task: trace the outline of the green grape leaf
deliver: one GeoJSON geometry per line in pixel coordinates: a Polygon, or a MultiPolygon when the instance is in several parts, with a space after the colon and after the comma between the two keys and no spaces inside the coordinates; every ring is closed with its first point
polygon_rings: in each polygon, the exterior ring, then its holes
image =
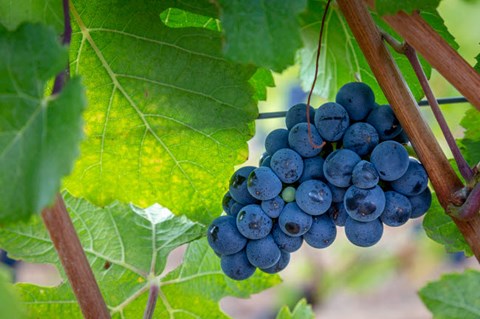
{"type": "Polygon", "coordinates": [[[11,319],[9,318],[21,319],[26,318],[26,313],[24,310],[17,292],[14,288],[11,283],[11,276],[8,270],[1,267],[0,268],[0,318],[11,319]]]}
{"type": "Polygon", "coordinates": [[[0,0],[0,20],[0,24],[3,24],[8,30],[15,30],[20,24],[28,22],[33,23],[40,23],[47,24],[53,27],[58,34],[63,30],[64,22],[62,8],[62,0],[14,0],[16,1],[8,0],[0,0]]]}
{"type": "Polygon", "coordinates": [[[306,0],[267,1],[247,0],[219,0],[221,10],[220,17],[225,35],[225,43],[224,52],[228,58],[241,63],[252,64],[280,72],[294,63],[296,51],[302,46],[302,42],[299,30],[298,14],[303,11],[306,5],[306,0]]]}
{"type": "MultiPolygon", "coordinates": [[[[374,92],[377,103],[381,104],[388,103],[352,33],[340,10],[336,7],[332,6],[327,14],[323,35],[321,53],[319,61],[319,69],[317,81],[314,93],[329,100],[333,100],[340,87],[349,82],[356,81],[362,81],[369,85],[374,92]]],[[[305,45],[304,49],[299,50],[297,58],[300,63],[300,77],[303,89],[309,91],[314,77],[316,55],[318,43],[318,35],[325,6],[325,1],[310,0],[308,9],[302,16],[302,34],[305,45]]],[[[390,49],[391,54],[402,73],[415,98],[419,101],[423,96],[423,90],[408,60],[405,56],[390,49]]],[[[379,27],[393,36],[398,37],[394,31],[376,14],[372,14],[375,21],[379,27]]],[[[428,78],[431,73],[431,67],[421,58],[422,65],[428,78]]]]}
{"type": "MultiPolygon", "coordinates": [[[[149,289],[152,284],[159,284],[161,292],[155,313],[156,318],[164,318],[170,314],[174,316],[189,313],[202,318],[208,318],[210,313],[215,317],[224,317],[217,304],[220,299],[228,295],[240,297],[247,297],[279,282],[278,276],[270,276],[259,271],[249,280],[238,282],[228,279],[221,271],[219,259],[209,247],[206,238],[192,242],[205,234],[205,227],[182,216],[175,216],[167,209],[157,204],[145,209],[116,202],[104,208],[97,207],[85,200],[75,198],[65,192],[65,202],[85,252],[113,318],[137,318],[145,307],[149,289]],[[184,258],[184,263],[174,271],[165,274],[165,266],[168,255],[174,249],[191,241],[184,258]]],[[[8,252],[9,256],[30,262],[43,263],[52,263],[61,268],[59,261],[48,235],[39,217],[31,219],[27,224],[9,225],[0,229],[0,246],[8,252]]],[[[24,284],[18,286],[31,314],[48,318],[64,317],[73,318],[82,318],[70,288],[66,282],[57,287],[50,288],[24,284]]]]}
{"type": "MultiPolygon", "coordinates": [[[[245,161],[248,156],[247,141],[253,136],[258,110],[253,88],[248,82],[257,69],[252,66],[239,65],[225,59],[221,51],[222,40],[220,32],[202,28],[169,28],[162,23],[159,15],[173,6],[170,1],[150,2],[140,5],[136,2],[128,2],[123,5],[75,0],[71,6],[73,25],[71,71],[83,75],[89,99],[92,103],[85,113],[87,138],[82,145],[81,155],[71,176],[66,179],[65,186],[75,196],[82,197],[102,206],[117,200],[146,207],[156,202],[177,214],[184,214],[205,224],[221,213],[221,199],[228,186],[228,181],[235,165],[245,161]]],[[[190,10],[190,3],[175,2],[176,7],[183,5],[190,10]]],[[[209,14],[196,9],[197,14],[209,14]]]]}
{"type": "Polygon", "coordinates": [[[273,77],[271,71],[263,68],[259,68],[250,80],[250,84],[255,88],[255,92],[254,98],[260,101],[265,101],[267,97],[267,87],[274,87],[275,85],[273,77]]]}
{"type": "Polygon", "coordinates": [[[441,0],[404,0],[400,1],[396,0],[375,0],[375,8],[379,15],[393,15],[400,11],[403,11],[410,14],[414,11],[418,10],[423,11],[434,11],[438,6],[441,0]]]}
{"type": "Polygon", "coordinates": [[[436,194],[432,194],[432,204],[425,216],[423,222],[423,226],[428,237],[445,247],[446,251],[450,253],[462,251],[468,256],[472,256],[472,252],[470,247],[465,240],[461,233],[452,220],[446,213],[438,201],[436,194]]]}
{"type": "Polygon", "coordinates": [[[12,32],[0,29],[0,87],[0,193],[2,197],[0,204],[0,221],[8,221],[24,219],[34,213],[38,213],[53,201],[55,193],[59,190],[62,178],[72,170],[73,162],[77,156],[80,141],[83,135],[81,115],[86,104],[82,87],[79,78],[71,79],[60,94],[53,96],[44,96],[45,87],[48,81],[64,68],[67,62],[67,50],[58,43],[57,36],[53,30],[44,26],[35,24],[27,24],[12,32]]]}
{"type": "Polygon", "coordinates": [[[315,316],[310,305],[308,304],[307,303],[305,299],[301,299],[296,305],[292,311],[286,306],[282,307],[279,312],[276,318],[277,319],[306,319],[311,318],[313,319],[315,316]]]}
{"type": "Polygon", "coordinates": [[[480,160],[480,117],[478,113],[478,110],[473,107],[467,110],[463,118],[460,123],[465,129],[463,138],[459,139],[460,147],[465,158],[470,165],[476,165],[480,160]]]}
{"type": "Polygon", "coordinates": [[[434,319],[476,319],[480,317],[480,291],[478,288],[480,284],[480,272],[473,270],[467,270],[463,273],[459,274],[449,274],[442,276],[440,280],[428,284],[419,291],[420,297],[425,305],[432,313],[434,319]]]}

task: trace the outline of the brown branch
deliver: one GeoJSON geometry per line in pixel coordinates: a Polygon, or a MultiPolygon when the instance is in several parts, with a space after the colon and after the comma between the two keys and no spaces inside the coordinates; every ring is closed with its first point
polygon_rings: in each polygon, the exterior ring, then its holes
{"type": "MultiPolygon", "coordinates": [[[[382,17],[398,34],[418,52],[473,105],[480,110],[480,94],[478,94],[480,86],[480,75],[457,53],[421,16],[417,11],[410,15],[401,11],[394,15],[387,15],[382,17]]],[[[373,0],[368,0],[368,4],[373,8],[373,0]]]]}
{"type": "Polygon", "coordinates": [[[41,215],[48,232],[58,254],[64,269],[81,308],[84,318],[91,319],[98,319],[111,318],[107,308],[82,247],[69,216],[62,197],[58,194],[53,207],[44,209],[41,215]]]}
{"type": "MultiPolygon", "coordinates": [[[[442,206],[446,209],[450,203],[452,195],[463,188],[463,185],[453,170],[431,131],[422,118],[416,103],[398,68],[383,41],[382,37],[373,20],[367,8],[362,0],[336,0],[348,24],[386,97],[407,134],[420,159],[425,167],[442,206]]],[[[456,223],[478,260],[480,260],[480,218],[475,218],[468,222],[464,222],[454,219],[456,223]]]]}

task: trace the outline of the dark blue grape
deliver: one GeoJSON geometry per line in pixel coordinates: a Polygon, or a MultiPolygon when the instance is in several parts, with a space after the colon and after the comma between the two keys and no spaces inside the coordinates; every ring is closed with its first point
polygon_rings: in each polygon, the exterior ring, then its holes
{"type": "Polygon", "coordinates": [[[360,222],[348,217],[345,224],[345,233],[348,240],[352,243],[357,246],[364,247],[368,247],[373,245],[377,243],[381,238],[383,234],[383,226],[382,222],[378,219],[368,222],[360,222]]]}
{"type": "Polygon", "coordinates": [[[408,153],[402,145],[394,141],[386,141],[377,145],[372,152],[370,158],[370,162],[374,165],[378,172],[381,179],[387,181],[394,181],[403,175],[407,171],[409,164],[409,158],[408,153]]]}
{"type": "MultiPolygon", "coordinates": [[[[300,103],[293,106],[287,111],[285,119],[286,121],[286,125],[289,130],[297,124],[303,122],[307,122],[306,109],[306,104],[300,103]]],[[[315,115],[315,111],[313,107],[309,106],[310,118],[310,123],[314,123],[313,122],[315,115]]]]}
{"type": "Polygon", "coordinates": [[[345,192],[348,188],[337,187],[329,182],[327,182],[327,184],[332,193],[332,202],[337,203],[342,202],[343,204],[345,192]]]}
{"type": "Polygon", "coordinates": [[[230,180],[229,187],[229,191],[231,196],[236,201],[245,205],[250,204],[256,203],[258,201],[247,191],[247,181],[249,174],[256,168],[252,166],[246,166],[237,170],[232,176],[230,180]]]}
{"type": "Polygon", "coordinates": [[[268,235],[272,228],[272,222],[271,218],[266,215],[263,211],[259,205],[252,205],[254,204],[245,206],[241,209],[237,216],[236,223],[238,229],[241,234],[246,237],[250,239],[259,239],[264,237],[268,235]]]}
{"type": "Polygon", "coordinates": [[[410,157],[409,162],[408,168],[405,173],[399,178],[395,180],[390,183],[391,187],[396,191],[404,195],[409,196],[413,196],[418,195],[424,191],[428,186],[428,176],[423,166],[416,158],[410,157]]]}
{"type": "Polygon", "coordinates": [[[208,242],[211,247],[217,254],[222,255],[228,255],[236,253],[243,249],[247,243],[247,239],[239,232],[236,226],[236,222],[234,217],[230,216],[220,216],[213,221],[209,227],[207,231],[207,236],[208,242]]]}
{"type": "Polygon", "coordinates": [[[324,140],[332,142],[340,140],[344,134],[350,124],[350,120],[347,112],[343,106],[339,104],[333,102],[329,102],[322,105],[316,110],[315,115],[315,125],[319,133],[324,140]]]}
{"type": "Polygon", "coordinates": [[[370,153],[379,142],[379,137],[377,132],[374,127],[367,123],[359,122],[350,126],[345,133],[343,139],[343,146],[345,149],[349,149],[355,152],[360,156],[364,156],[370,153]]]}
{"type": "Polygon", "coordinates": [[[335,224],[336,225],[342,227],[345,225],[346,220],[348,216],[348,214],[342,201],[338,203],[333,203],[332,205],[327,212],[335,224]]]}
{"type": "Polygon", "coordinates": [[[323,169],[324,159],[319,156],[315,156],[317,157],[313,157],[304,159],[304,167],[302,175],[299,180],[300,183],[312,179],[323,179],[324,175],[323,174],[323,169]]]}
{"type": "Polygon", "coordinates": [[[278,224],[274,224],[272,231],[272,236],[275,242],[280,249],[284,251],[291,252],[297,251],[302,245],[303,241],[303,240],[302,236],[293,237],[293,236],[288,235],[284,232],[283,232],[278,224]]]}
{"type": "Polygon", "coordinates": [[[280,194],[282,190],[282,183],[276,175],[270,168],[266,167],[259,167],[252,171],[249,176],[247,182],[247,188],[250,194],[255,198],[261,200],[268,200],[273,198],[280,194]]]}
{"type": "Polygon", "coordinates": [[[261,162],[260,166],[266,167],[270,167],[271,156],[269,155],[270,156],[266,156],[261,162]]]}
{"type": "Polygon", "coordinates": [[[312,146],[309,136],[308,131],[308,124],[304,122],[297,124],[290,130],[288,138],[289,146],[299,154],[303,157],[312,157],[318,155],[321,151],[321,147],[323,140],[312,123],[310,126],[310,131],[313,144],[319,147],[312,146]]]}
{"type": "Polygon", "coordinates": [[[303,235],[304,240],[311,246],[315,248],[325,248],[331,245],[334,241],[336,237],[337,231],[336,227],[333,221],[328,214],[325,214],[320,216],[315,216],[313,219],[312,225],[307,233],[303,235]]]}
{"type": "Polygon", "coordinates": [[[343,106],[346,110],[351,120],[356,121],[360,121],[367,117],[369,113],[373,108],[375,104],[375,99],[374,94],[370,87],[364,83],[358,82],[353,82],[345,84],[341,87],[336,96],[336,102],[343,106]]]}
{"type": "Polygon", "coordinates": [[[349,216],[357,221],[368,222],[378,218],[385,208],[385,196],[383,190],[379,186],[369,189],[360,189],[355,186],[351,186],[345,194],[344,202],[345,208],[349,216]]]}
{"type": "Polygon", "coordinates": [[[361,160],[354,168],[352,174],[352,183],[355,187],[366,189],[371,188],[378,184],[379,180],[379,175],[373,164],[367,161],[361,160]]]}
{"type": "Polygon", "coordinates": [[[272,156],[270,165],[272,169],[282,182],[287,183],[293,183],[299,179],[303,172],[303,160],[301,156],[296,152],[290,149],[284,148],[286,149],[281,149],[274,153],[272,156]]]}
{"type": "Polygon", "coordinates": [[[401,126],[393,111],[389,105],[375,107],[370,113],[367,118],[367,122],[373,126],[376,130],[381,140],[391,140],[397,136],[403,131],[401,126]]]}
{"type": "Polygon", "coordinates": [[[290,253],[289,253],[285,251],[281,251],[281,256],[279,260],[274,266],[268,268],[260,269],[264,272],[271,274],[277,273],[281,271],[287,267],[289,263],[290,259],[290,253]]]}
{"type": "Polygon", "coordinates": [[[326,212],[330,206],[332,202],[332,195],[330,190],[326,184],[321,181],[317,180],[309,180],[304,182],[298,187],[295,195],[295,199],[298,206],[305,212],[311,215],[318,215],[322,214],[326,212]]]}
{"type": "Polygon", "coordinates": [[[278,222],[280,227],[285,234],[295,237],[300,236],[307,232],[311,226],[312,220],[312,216],[307,214],[300,209],[296,203],[292,202],[287,204],[284,208],[279,217],[278,222]]]}
{"type": "Polygon", "coordinates": [[[394,191],[388,191],[384,193],[386,202],[384,210],[380,217],[381,221],[386,225],[394,227],[400,226],[406,223],[411,216],[412,208],[411,204],[407,197],[398,193],[394,191]]]}
{"type": "Polygon", "coordinates": [[[327,157],[324,163],[323,170],[324,168],[324,175],[328,182],[338,187],[347,187],[351,185],[351,180],[353,169],[355,166],[361,159],[356,153],[350,150],[345,149],[341,149],[333,152],[327,157]]]}
{"type": "Polygon", "coordinates": [[[253,275],[256,269],[248,260],[245,249],[235,254],[221,257],[221,267],[224,273],[229,277],[235,280],[244,280],[248,278],[253,275]]]}
{"type": "Polygon", "coordinates": [[[222,200],[222,206],[224,211],[229,215],[231,215],[230,211],[231,211],[232,206],[237,203],[232,197],[230,194],[230,192],[226,192],[222,200]]]}
{"type": "Polygon", "coordinates": [[[277,196],[272,199],[263,201],[262,200],[261,206],[262,210],[271,218],[278,218],[285,205],[285,204],[284,200],[279,196],[277,196]]]}
{"type": "Polygon", "coordinates": [[[266,136],[265,143],[265,147],[266,151],[269,155],[273,155],[274,153],[280,149],[289,147],[288,140],[289,131],[285,129],[281,128],[272,131],[266,136]]]}
{"type": "Polygon", "coordinates": [[[414,196],[408,197],[411,203],[412,207],[412,212],[410,218],[417,218],[422,216],[427,212],[431,205],[432,199],[432,195],[430,189],[427,187],[423,192],[418,195],[414,196]]]}
{"type": "Polygon", "coordinates": [[[229,213],[227,214],[231,216],[232,216],[236,218],[238,213],[245,205],[244,205],[240,203],[235,203],[231,208],[229,213]]]}
{"type": "Polygon", "coordinates": [[[268,268],[274,266],[279,260],[281,256],[281,252],[270,234],[267,237],[256,240],[251,240],[247,243],[246,250],[247,257],[250,263],[254,266],[261,268],[268,268]]]}

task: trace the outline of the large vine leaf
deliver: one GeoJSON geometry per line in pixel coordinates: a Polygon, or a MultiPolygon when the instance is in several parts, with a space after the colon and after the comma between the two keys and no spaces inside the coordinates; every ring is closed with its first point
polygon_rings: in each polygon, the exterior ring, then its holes
{"type": "MultiPolygon", "coordinates": [[[[377,102],[381,104],[387,102],[365,58],[339,9],[332,5],[327,14],[323,36],[317,84],[313,93],[328,99],[333,100],[340,87],[346,83],[354,81],[361,81],[366,83],[373,89],[377,102]]],[[[305,47],[299,51],[298,58],[300,65],[300,77],[304,90],[310,90],[315,71],[315,63],[318,40],[318,35],[325,6],[325,0],[309,0],[308,9],[302,16],[302,31],[305,47]]],[[[415,98],[418,100],[424,95],[417,78],[406,57],[390,49],[390,51],[395,61],[402,73],[415,98]]],[[[397,36],[395,32],[380,18],[376,14],[372,13],[373,18],[380,28],[392,35],[397,36]]],[[[431,67],[423,61],[421,62],[428,77],[430,76],[431,67]]]]}
{"type": "Polygon", "coordinates": [[[424,218],[423,223],[424,228],[428,237],[442,245],[445,246],[446,251],[452,253],[462,251],[468,256],[472,256],[472,252],[470,247],[465,240],[461,233],[452,220],[445,212],[441,206],[435,194],[432,194],[432,204],[424,218]]]}
{"type": "Polygon", "coordinates": [[[54,27],[58,34],[63,28],[63,23],[62,0],[0,0],[0,20],[0,24],[3,24],[8,30],[14,30],[21,24],[26,22],[35,23],[43,23],[54,27]]]}
{"type": "Polygon", "coordinates": [[[51,29],[39,24],[27,24],[10,33],[0,25],[0,121],[0,193],[2,197],[0,203],[0,221],[7,221],[24,219],[34,213],[40,212],[44,207],[52,202],[55,194],[60,189],[61,178],[69,173],[78,154],[79,143],[82,137],[82,112],[86,104],[81,84],[78,78],[70,80],[60,95],[44,96],[45,84],[66,66],[67,60],[67,51],[59,44],[56,33],[51,29]]]}
{"type": "MultiPolygon", "coordinates": [[[[278,276],[267,275],[259,272],[247,281],[237,282],[229,279],[221,272],[219,259],[209,247],[205,239],[192,242],[188,248],[181,266],[168,274],[164,274],[165,265],[168,254],[174,249],[205,234],[205,227],[189,220],[184,216],[176,217],[167,209],[157,205],[144,209],[116,202],[104,208],[99,208],[84,200],[64,194],[66,205],[106,302],[114,318],[138,318],[138,314],[143,312],[151,284],[159,284],[161,292],[155,313],[156,318],[165,318],[169,314],[174,318],[190,313],[200,318],[221,318],[226,316],[220,311],[217,302],[227,295],[245,297],[269,287],[279,282],[278,276]]],[[[61,268],[56,253],[40,218],[34,218],[27,224],[17,224],[0,229],[0,247],[6,250],[11,257],[37,263],[52,263],[61,268]]],[[[61,317],[70,318],[82,318],[69,284],[65,283],[57,287],[50,288],[24,284],[18,286],[32,314],[42,317],[51,318],[61,317]]]]}
{"type": "Polygon", "coordinates": [[[302,46],[302,42],[299,30],[298,14],[303,11],[306,5],[307,0],[278,0],[274,1],[256,0],[220,0],[220,17],[225,34],[225,44],[224,49],[225,55],[235,61],[253,64],[280,72],[294,63],[295,53],[302,46]]]}
{"type": "Polygon", "coordinates": [[[308,304],[307,303],[305,299],[301,299],[296,305],[292,311],[286,306],[282,307],[277,315],[276,319],[309,319],[307,318],[313,319],[315,316],[314,312],[312,311],[312,307],[308,304]]]}
{"type": "Polygon", "coordinates": [[[467,270],[461,274],[450,274],[444,275],[440,280],[428,284],[419,291],[419,295],[426,306],[433,314],[433,319],[476,319],[480,317],[480,291],[478,288],[480,284],[480,272],[473,270],[467,270]]]}
{"type": "MultiPolygon", "coordinates": [[[[72,70],[84,76],[91,105],[85,114],[87,139],[82,146],[82,154],[73,173],[66,181],[66,188],[77,196],[86,198],[99,205],[105,205],[116,199],[145,207],[157,202],[178,214],[185,214],[194,219],[206,223],[221,212],[221,200],[234,166],[246,160],[248,152],[246,141],[253,136],[254,120],[258,114],[254,92],[248,81],[257,69],[227,61],[221,54],[221,33],[205,28],[169,28],[161,22],[159,15],[169,8],[174,7],[190,10],[195,7],[190,3],[167,1],[138,3],[128,2],[121,5],[77,0],[71,5],[74,33],[72,40],[72,70]]],[[[208,15],[210,11],[193,10],[199,14],[208,15]]]]}
{"type": "Polygon", "coordinates": [[[477,109],[473,108],[467,110],[463,118],[460,123],[465,129],[463,138],[459,140],[462,153],[465,157],[469,164],[473,166],[480,162],[480,129],[479,131],[480,123],[480,117],[477,109]]]}
{"type": "Polygon", "coordinates": [[[379,15],[391,15],[395,14],[400,11],[403,11],[410,14],[414,11],[418,10],[423,11],[435,11],[439,4],[441,0],[404,0],[400,1],[396,0],[375,0],[375,8],[379,15]]]}

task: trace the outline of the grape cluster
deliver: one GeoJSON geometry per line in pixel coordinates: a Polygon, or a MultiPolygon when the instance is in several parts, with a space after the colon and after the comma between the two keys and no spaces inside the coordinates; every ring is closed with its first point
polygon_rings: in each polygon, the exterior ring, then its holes
{"type": "Polygon", "coordinates": [[[337,226],[344,227],[346,236],[352,244],[363,247],[373,246],[382,237],[384,225],[395,227],[402,225],[410,219],[422,216],[431,205],[431,193],[428,187],[428,176],[421,163],[409,155],[404,145],[409,141],[390,107],[376,104],[372,90],[365,83],[348,83],[339,90],[335,102],[325,103],[317,109],[308,106],[309,117],[314,121],[308,128],[307,119],[307,106],[303,104],[293,105],[286,114],[286,129],[277,129],[269,133],[265,142],[266,151],[260,161],[260,167],[246,166],[237,170],[230,179],[229,190],[223,197],[223,208],[226,214],[215,219],[209,227],[207,237],[211,247],[221,259],[221,267],[226,275],[237,280],[243,280],[251,276],[257,268],[268,273],[277,273],[288,265],[291,253],[299,249],[304,242],[315,248],[325,248],[332,244],[337,234],[337,226]]]}

